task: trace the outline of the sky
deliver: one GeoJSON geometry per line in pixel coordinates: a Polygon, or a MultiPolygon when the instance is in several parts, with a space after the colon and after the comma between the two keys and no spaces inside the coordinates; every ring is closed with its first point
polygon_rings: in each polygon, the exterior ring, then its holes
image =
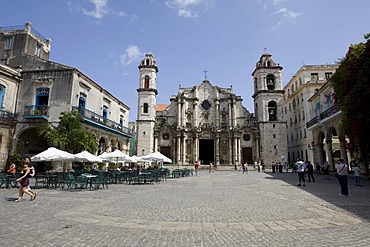
{"type": "Polygon", "coordinates": [[[156,60],[159,71],[157,78],[157,104],[169,104],[171,95],[177,95],[179,87],[189,87],[201,84],[205,77],[204,70],[208,71],[206,75],[211,84],[221,87],[232,87],[235,94],[243,98],[243,104],[250,112],[254,112],[253,103],[253,79],[251,75],[261,55],[266,51],[272,55],[273,60],[283,66],[283,84],[284,86],[303,65],[313,65],[332,64],[344,57],[350,45],[365,41],[363,35],[370,32],[370,1],[365,0],[235,0],[55,0],[14,0],[2,2],[0,26],[24,25],[28,21],[43,36],[52,40],[50,60],[76,68],[107,90],[130,108],[130,121],[135,121],[137,116],[137,90],[139,83],[139,74],[138,65],[147,52],[151,52],[156,60]]]}

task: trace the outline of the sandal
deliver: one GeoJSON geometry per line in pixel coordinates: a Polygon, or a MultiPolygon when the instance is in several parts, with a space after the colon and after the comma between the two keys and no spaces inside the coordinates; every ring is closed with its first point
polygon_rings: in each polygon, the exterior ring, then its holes
{"type": "Polygon", "coordinates": [[[16,199],[15,202],[19,202],[23,200],[21,197],[20,199],[16,199]]]}
{"type": "Polygon", "coordinates": [[[33,198],[34,201],[36,199],[37,193],[36,191],[33,198]]]}

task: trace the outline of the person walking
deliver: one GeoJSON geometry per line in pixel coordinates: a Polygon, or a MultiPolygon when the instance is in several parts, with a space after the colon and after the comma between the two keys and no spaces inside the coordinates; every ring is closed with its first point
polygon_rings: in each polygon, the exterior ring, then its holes
{"type": "Polygon", "coordinates": [[[302,182],[303,182],[303,186],[305,186],[305,171],[306,167],[304,161],[303,163],[303,159],[299,158],[297,162],[295,164],[297,168],[298,176],[299,180],[299,184],[296,186],[302,186],[302,182]]]}
{"type": "Polygon", "coordinates": [[[337,176],[341,189],[341,194],[338,195],[341,196],[348,196],[348,165],[344,163],[344,159],[340,159],[338,164],[335,165],[335,169],[337,174],[337,176]]]}
{"type": "Polygon", "coordinates": [[[357,164],[353,169],[355,179],[356,183],[356,186],[361,186],[361,170],[359,166],[357,164]]]}
{"type": "Polygon", "coordinates": [[[14,201],[18,202],[22,201],[24,193],[30,195],[32,202],[36,197],[36,193],[33,193],[28,190],[28,187],[30,183],[29,180],[30,169],[29,166],[30,162],[28,158],[25,159],[25,164],[22,166],[24,167],[23,171],[22,171],[24,175],[17,179],[16,181],[21,183],[20,184],[19,195],[17,199],[14,201]]]}
{"type": "Polygon", "coordinates": [[[315,183],[315,179],[313,174],[314,172],[314,168],[310,161],[308,161],[307,164],[307,168],[308,182],[311,182],[311,178],[313,183],[314,181],[315,183]]]}
{"type": "Polygon", "coordinates": [[[197,161],[194,166],[196,176],[198,176],[199,164],[197,161]]]}

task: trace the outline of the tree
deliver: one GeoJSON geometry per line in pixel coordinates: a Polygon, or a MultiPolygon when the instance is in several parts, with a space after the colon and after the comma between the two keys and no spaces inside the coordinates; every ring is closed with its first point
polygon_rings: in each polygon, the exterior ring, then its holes
{"type": "Polygon", "coordinates": [[[335,92],[336,98],[336,102],[339,106],[342,112],[342,120],[346,135],[348,136],[350,140],[349,147],[353,150],[359,151],[362,161],[369,161],[370,139],[370,63],[370,33],[363,36],[367,42],[350,46],[346,55],[342,60],[336,72],[331,79],[335,92]]]}
{"type": "Polygon", "coordinates": [[[52,124],[48,123],[43,124],[39,129],[39,135],[45,139],[51,147],[53,146],[72,153],[76,153],[81,151],[86,150],[93,153],[97,150],[98,146],[98,142],[93,134],[82,127],[82,123],[83,119],[78,111],[70,111],[61,113],[59,126],[55,127],[52,124]]]}

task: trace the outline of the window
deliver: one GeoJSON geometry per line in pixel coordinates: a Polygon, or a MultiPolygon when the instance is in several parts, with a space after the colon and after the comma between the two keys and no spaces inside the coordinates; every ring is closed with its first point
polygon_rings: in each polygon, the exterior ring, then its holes
{"type": "Polygon", "coordinates": [[[103,106],[103,118],[106,119],[108,118],[108,107],[107,106],[103,106]]]}
{"type": "Polygon", "coordinates": [[[79,108],[85,109],[86,105],[86,94],[82,93],[80,93],[79,102],[79,108]]]}
{"type": "Polygon", "coordinates": [[[302,120],[305,120],[305,113],[303,109],[302,116],[302,120]]]}
{"type": "Polygon", "coordinates": [[[119,119],[120,126],[123,126],[124,124],[124,116],[122,115],[120,115],[120,121],[119,119]]]}
{"type": "Polygon", "coordinates": [[[267,85],[267,89],[270,90],[274,90],[275,88],[275,79],[273,75],[269,74],[270,75],[267,75],[266,79],[267,85]]]}
{"type": "Polygon", "coordinates": [[[307,136],[306,133],[306,129],[304,129],[304,138],[308,137],[307,136]]]}
{"type": "Polygon", "coordinates": [[[148,113],[148,109],[149,107],[147,103],[144,103],[143,108],[143,113],[148,113]]]}
{"type": "Polygon", "coordinates": [[[303,79],[299,78],[299,85],[302,86],[302,80],[303,79]]]}
{"type": "Polygon", "coordinates": [[[8,50],[10,50],[12,48],[13,42],[13,36],[10,36],[6,37],[5,49],[8,50]]]}
{"type": "Polygon", "coordinates": [[[311,81],[318,81],[319,80],[318,73],[311,73],[311,81]]]}
{"type": "Polygon", "coordinates": [[[209,110],[210,106],[211,108],[211,103],[207,100],[206,100],[202,102],[201,107],[205,110],[209,110]]]}
{"type": "Polygon", "coordinates": [[[49,88],[37,88],[36,91],[36,107],[44,106],[48,106],[49,90],[49,88]]]}
{"type": "Polygon", "coordinates": [[[144,85],[144,89],[148,89],[149,87],[149,76],[147,75],[145,76],[144,85]]]}
{"type": "Polygon", "coordinates": [[[330,79],[331,78],[333,73],[332,72],[329,72],[325,73],[325,76],[326,80],[330,79]]]}
{"type": "Polygon", "coordinates": [[[270,101],[268,104],[268,109],[269,121],[276,121],[277,119],[277,103],[274,101],[270,101]]]}
{"type": "Polygon", "coordinates": [[[276,134],[273,134],[273,138],[275,139],[276,138],[276,134]]]}
{"type": "Polygon", "coordinates": [[[40,57],[41,53],[41,46],[42,48],[41,44],[37,43],[35,50],[35,56],[40,57]]]}
{"type": "Polygon", "coordinates": [[[5,94],[6,88],[4,85],[0,85],[0,110],[3,109],[4,98],[5,94]]]}

